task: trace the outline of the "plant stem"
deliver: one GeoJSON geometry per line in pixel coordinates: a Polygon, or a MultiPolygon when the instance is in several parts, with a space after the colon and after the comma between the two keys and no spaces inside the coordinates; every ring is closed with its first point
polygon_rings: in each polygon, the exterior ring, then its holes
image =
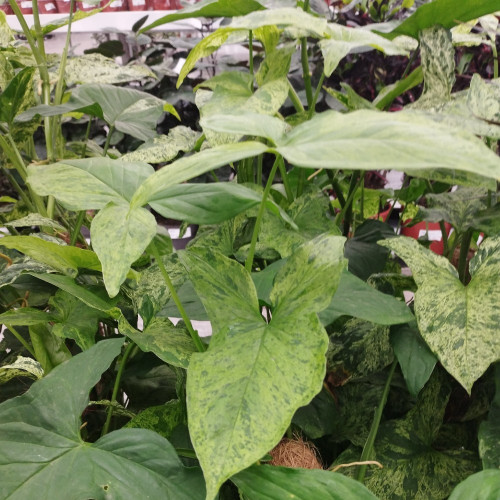
{"type": "Polygon", "coordinates": [[[85,211],[83,210],[79,212],[74,229],[71,235],[70,244],[72,246],[74,246],[78,238],[82,224],[84,220],[85,216],[85,211]]]}
{"type": "MultiPolygon", "coordinates": [[[[249,71],[253,78],[254,72],[254,67],[253,46],[253,31],[249,29],[249,71]]],[[[252,88],[253,86],[253,81],[252,83],[252,88]]]]}
{"type": "MultiPolygon", "coordinates": [[[[389,373],[380,402],[375,413],[371,428],[360,459],[362,462],[370,460],[372,454],[375,441],[378,431],[383,411],[385,407],[390,389],[391,382],[397,365],[397,359],[395,359],[392,364],[389,373]]],[[[366,473],[367,465],[365,464],[358,469],[357,480],[362,483],[364,482],[364,478],[366,473]]]]}
{"type": "Polygon", "coordinates": [[[294,198],[292,190],[289,181],[283,157],[280,157],[279,165],[280,173],[287,197],[287,198],[290,203],[293,202],[294,198]]]}
{"type": "Polygon", "coordinates": [[[186,326],[199,352],[204,352],[206,349],[199,336],[194,329],[186,312],[171,281],[154,241],[151,241],[150,248],[157,264],[168,288],[186,326]]]}
{"type": "Polygon", "coordinates": [[[497,79],[499,76],[499,69],[498,56],[498,52],[496,46],[495,39],[493,39],[492,42],[492,48],[493,60],[494,68],[493,73],[493,78],[497,79]]]}
{"type": "MultiPolygon", "coordinates": [[[[117,397],[120,385],[121,380],[127,360],[135,346],[136,343],[130,342],[126,349],[120,362],[120,364],[114,385],[111,399],[111,403],[115,402],[117,397]]],[[[113,412],[113,407],[109,406],[107,410],[107,415],[106,419],[101,435],[102,436],[106,435],[108,432],[113,412]]]]}
{"type": "Polygon", "coordinates": [[[89,121],[87,126],[86,131],[84,138],[84,142],[83,147],[81,154],[81,159],[85,158],[86,154],[87,143],[90,135],[92,121],[92,117],[89,117],[89,121]]]}
{"type": "MultiPolygon", "coordinates": [[[[301,40],[301,59],[303,74],[303,79],[305,87],[306,94],[308,106],[309,110],[311,108],[313,95],[312,90],[310,73],[307,49],[307,38],[303,37],[301,40]]],[[[303,7],[304,12],[307,12],[309,7],[309,0],[305,0],[303,7]]]]}
{"type": "Polygon", "coordinates": [[[6,324],[6,327],[16,338],[25,348],[36,360],[36,356],[35,353],[33,349],[17,331],[13,327],[6,324]]]}
{"type": "Polygon", "coordinates": [[[268,178],[264,191],[252,236],[249,251],[247,258],[245,262],[245,267],[248,272],[251,272],[255,251],[255,249],[260,229],[266,206],[266,202],[269,195],[274,178],[278,167],[280,162],[281,155],[278,155],[275,160],[268,178]]]}
{"type": "Polygon", "coordinates": [[[257,163],[257,174],[256,185],[262,186],[263,163],[263,154],[262,154],[258,156],[257,163]]]}
{"type": "Polygon", "coordinates": [[[299,97],[297,93],[289,80],[287,80],[288,82],[289,90],[288,95],[291,101],[297,112],[297,113],[301,113],[305,111],[305,110],[299,97]]]}
{"type": "Polygon", "coordinates": [[[178,455],[184,457],[184,458],[188,458],[197,459],[198,458],[196,454],[193,450],[181,448],[176,448],[175,450],[178,455]]]}
{"type": "Polygon", "coordinates": [[[23,201],[28,209],[32,212],[36,211],[31,201],[25,192],[17,182],[13,175],[8,171],[8,169],[2,166],[1,168],[4,174],[9,181],[12,186],[16,190],[20,197],[23,201]]]}
{"type": "Polygon", "coordinates": [[[322,73],[319,81],[312,99],[311,106],[309,107],[308,114],[309,119],[311,119],[315,112],[315,108],[324,80],[326,75],[323,71],[322,73]]]}
{"type": "Polygon", "coordinates": [[[332,171],[328,169],[326,169],[327,175],[329,179],[332,186],[332,188],[339,202],[342,209],[344,207],[346,202],[342,192],[342,190],[332,171]]]}
{"type": "Polygon", "coordinates": [[[103,156],[107,156],[107,152],[109,147],[112,135],[114,131],[114,127],[112,124],[109,129],[105,144],[103,154],[103,156]]]}
{"type": "Polygon", "coordinates": [[[465,286],[467,279],[467,259],[469,251],[471,241],[472,237],[472,229],[468,229],[462,236],[459,259],[458,266],[459,279],[465,286]]]}
{"type": "Polygon", "coordinates": [[[448,246],[448,236],[445,225],[444,221],[440,221],[439,223],[441,232],[442,233],[443,249],[443,254],[444,256],[448,256],[449,249],[448,246]]]}
{"type": "Polygon", "coordinates": [[[337,226],[339,224],[345,214],[344,220],[343,231],[344,236],[348,236],[351,223],[352,213],[352,202],[354,198],[355,193],[359,186],[360,182],[364,181],[364,175],[358,176],[360,171],[354,171],[351,178],[348,194],[348,197],[344,206],[341,211],[337,214],[336,221],[337,226]]]}

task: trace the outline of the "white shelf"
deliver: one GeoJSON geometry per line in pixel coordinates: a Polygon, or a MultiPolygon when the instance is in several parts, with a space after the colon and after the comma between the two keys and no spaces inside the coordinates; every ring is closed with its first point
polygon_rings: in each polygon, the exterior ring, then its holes
{"type": "MultiPolygon", "coordinates": [[[[125,11],[123,12],[102,12],[75,22],[72,25],[72,33],[105,32],[131,32],[133,24],[147,14],[148,18],[145,24],[149,24],[158,19],[168,14],[174,13],[176,11],[125,11]]],[[[151,31],[183,31],[197,29],[201,29],[201,23],[199,19],[186,19],[156,27],[151,31]]],[[[41,14],[40,19],[42,26],[63,18],[67,18],[69,14],[41,14]]],[[[7,15],[7,21],[10,28],[16,31],[23,31],[15,15],[7,15]]],[[[33,26],[33,15],[25,15],[24,17],[29,27],[33,26]]],[[[65,26],[54,31],[53,33],[66,33],[66,26],[65,26]]]]}

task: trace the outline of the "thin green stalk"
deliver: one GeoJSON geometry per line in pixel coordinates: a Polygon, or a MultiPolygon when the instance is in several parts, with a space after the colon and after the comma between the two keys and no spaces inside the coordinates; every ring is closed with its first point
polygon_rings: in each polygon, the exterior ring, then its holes
{"type": "Polygon", "coordinates": [[[492,49],[494,67],[494,71],[493,78],[497,79],[499,76],[499,69],[498,56],[498,52],[496,46],[495,40],[493,38],[492,49]]]}
{"type": "Polygon", "coordinates": [[[311,106],[309,107],[308,114],[309,119],[311,119],[315,112],[315,107],[321,91],[326,74],[323,71],[322,73],[319,81],[312,99],[311,106]]]}
{"type": "Polygon", "coordinates": [[[465,286],[467,278],[467,259],[471,242],[472,236],[472,229],[468,229],[463,235],[461,240],[461,244],[459,258],[458,267],[459,279],[465,286]]]}
{"type": "Polygon", "coordinates": [[[448,246],[448,236],[445,225],[444,221],[440,221],[439,223],[442,236],[443,246],[443,254],[444,256],[448,256],[449,249],[448,246]]]}
{"type": "Polygon", "coordinates": [[[251,272],[255,251],[257,241],[260,228],[265,211],[266,207],[266,202],[269,195],[274,178],[280,162],[280,155],[278,155],[275,160],[268,178],[264,191],[252,236],[249,251],[247,258],[245,262],[245,267],[248,272],[251,272]]]}
{"type": "Polygon", "coordinates": [[[6,324],[6,327],[17,339],[33,357],[36,359],[36,357],[35,353],[33,349],[17,331],[13,327],[6,324]]]}
{"type": "Polygon", "coordinates": [[[408,74],[414,61],[415,61],[418,51],[419,50],[415,50],[412,52],[407,65],[401,77],[401,80],[405,78],[408,74]]]}
{"type": "Polygon", "coordinates": [[[197,459],[198,458],[195,452],[195,451],[188,449],[180,448],[176,448],[175,450],[178,455],[184,457],[184,458],[188,458],[197,459]]]}
{"type": "MultiPolygon", "coordinates": [[[[307,38],[303,37],[301,40],[301,60],[303,73],[303,77],[305,88],[308,106],[309,110],[311,108],[313,96],[312,92],[311,79],[309,65],[307,49],[307,38]]],[[[303,7],[304,12],[307,12],[309,8],[309,0],[305,0],[303,7]]]]}
{"type": "Polygon", "coordinates": [[[85,158],[86,154],[87,143],[89,138],[91,129],[92,121],[92,117],[89,117],[89,121],[87,126],[86,131],[84,138],[83,149],[82,147],[81,157],[82,159],[85,158]]]}
{"type": "Polygon", "coordinates": [[[337,226],[344,217],[344,221],[343,234],[347,237],[349,232],[352,216],[352,203],[356,192],[361,182],[364,182],[364,175],[359,175],[359,171],[354,171],[351,179],[348,193],[348,197],[344,206],[341,211],[337,214],[336,221],[337,226]]]}
{"type": "Polygon", "coordinates": [[[249,71],[253,78],[254,72],[254,66],[253,45],[253,31],[249,29],[249,71]]]}
{"type": "Polygon", "coordinates": [[[292,190],[290,185],[286,168],[283,157],[280,157],[279,165],[280,173],[285,190],[287,197],[287,198],[290,203],[293,202],[294,198],[292,190]]]}
{"type": "Polygon", "coordinates": [[[263,163],[263,156],[262,154],[258,156],[257,163],[257,174],[256,185],[262,186],[263,163]]]}
{"type": "MultiPolygon", "coordinates": [[[[396,358],[392,363],[389,373],[380,402],[375,413],[371,428],[360,458],[362,462],[370,460],[372,454],[375,441],[384,409],[388,398],[390,387],[397,363],[398,363],[396,358]]],[[[358,470],[357,479],[359,482],[363,483],[366,472],[367,466],[366,464],[360,466],[358,470]]]]}
{"type": "Polygon", "coordinates": [[[37,46],[36,41],[32,34],[30,29],[26,22],[22,13],[16,1],[17,0],[9,0],[9,4],[13,11],[15,15],[20,24],[24,34],[31,49],[37,64],[41,64],[41,56],[37,46]]]}
{"type": "Polygon", "coordinates": [[[305,111],[305,110],[296,91],[289,80],[287,80],[289,89],[288,96],[290,99],[297,112],[297,113],[301,113],[305,111]]]}
{"type": "Polygon", "coordinates": [[[202,145],[206,139],[206,138],[205,134],[202,134],[196,142],[194,148],[193,148],[195,152],[199,152],[201,148],[202,145]]]}
{"type": "Polygon", "coordinates": [[[173,299],[190,334],[199,352],[204,352],[206,349],[199,336],[196,331],[195,331],[187,314],[171,281],[154,241],[151,241],[150,248],[157,264],[173,299]]]}
{"type": "Polygon", "coordinates": [[[109,131],[106,140],[103,153],[103,156],[106,156],[114,130],[114,126],[112,124],[109,129],[109,131]]]}
{"type": "Polygon", "coordinates": [[[299,172],[297,185],[296,196],[299,197],[303,194],[303,192],[306,180],[306,173],[305,169],[300,169],[299,172]]]}
{"type": "MultiPolygon", "coordinates": [[[[121,380],[124,370],[125,366],[130,355],[135,346],[134,342],[130,342],[126,349],[120,362],[119,368],[117,374],[114,385],[111,399],[111,403],[116,401],[120,385],[121,380]]],[[[106,419],[101,435],[102,437],[108,433],[111,420],[113,412],[113,407],[109,406],[107,410],[107,415],[106,419]]]]}
{"type": "Polygon", "coordinates": [[[336,179],[335,176],[331,170],[327,169],[326,172],[332,186],[332,188],[339,202],[342,209],[345,205],[346,201],[343,195],[340,185],[336,179]]]}
{"type": "Polygon", "coordinates": [[[14,142],[12,148],[11,138],[9,132],[4,136],[0,134],[0,147],[4,152],[11,162],[23,181],[25,181],[27,176],[27,172],[26,167],[22,158],[14,142]]]}
{"type": "Polygon", "coordinates": [[[75,225],[75,226],[71,235],[70,244],[72,246],[74,246],[77,240],[80,233],[80,230],[84,220],[85,216],[85,211],[83,210],[79,212],[75,225]]]}

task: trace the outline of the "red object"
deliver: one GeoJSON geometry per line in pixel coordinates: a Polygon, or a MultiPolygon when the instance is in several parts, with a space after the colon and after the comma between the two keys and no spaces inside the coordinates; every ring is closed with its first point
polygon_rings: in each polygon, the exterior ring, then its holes
{"type": "Polygon", "coordinates": [[[173,0],[152,0],[153,10],[170,10],[174,7],[171,7],[172,1],[173,0]]]}
{"type": "Polygon", "coordinates": [[[177,10],[182,9],[182,5],[181,5],[179,0],[170,0],[170,7],[168,7],[172,10],[177,10]]]}
{"type": "Polygon", "coordinates": [[[91,11],[97,8],[99,8],[100,5],[95,3],[88,3],[84,1],[78,1],[78,10],[86,12],[91,11]]]}
{"type": "Polygon", "coordinates": [[[13,12],[8,2],[6,0],[6,2],[0,5],[0,11],[4,12],[7,15],[13,15],[13,12]]]}
{"type": "MultiPolygon", "coordinates": [[[[442,233],[439,223],[420,222],[410,227],[402,225],[401,234],[416,239],[427,237],[428,240],[432,241],[429,248],[435,253],[441,255],[443,254],[444,247],[442,239],[442,233]]],[[[448,236],[450,235],[452,228],[451,224],[445,222],[444,225],[448,236]]],[[[408,219],[405,224],[411,221],[408,219]]]]}
{"type": "MultiPolygon", "coordinates": [[[[57,8],[59,13],[63,13],[68,14],[70,13],[70,8],[71,4],[70,0],[55,0],[56,2],[57,8]]],[[[76,7],[76,2],[75,5],[76,7]]]]}
{"type": "MultiPolygon", "coordinates": [[[[115,12],[128,11],[128,1],[126,0],[115,0],[108,6],[103,9],[103,12],[115,12]]],[[[108,0],[101,0],[101,7],[104,7],[108,2],[108,0]]]]}
{"type": "Polygon", "coordinates": [[[32,8],[32,4],[31,0],[16,0],[17,3],[22,13],[23,14],[28,15],[33,13],[32,8]]]}
{"type": "Polygon", "coordinates": [[[38,6],[40,14],[51,14],[58,13],[58,8],[56,3],[55,0],[38,0],[38,6]]]}
{"type": "Polygon", "coordinates": [[[128,0],[128,5],[129,11],[144,11],[149,9],[149,1],[147,0],[128,0]]]}

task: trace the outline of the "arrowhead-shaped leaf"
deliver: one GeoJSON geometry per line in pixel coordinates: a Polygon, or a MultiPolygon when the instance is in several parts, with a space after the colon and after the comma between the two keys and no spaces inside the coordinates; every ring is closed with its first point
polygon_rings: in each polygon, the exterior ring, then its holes
{"type": "Polygon", "coordinates": [[[278,274],[272,296],[277,306],[270,323],[266,323],[260,314],[256,292],[250,275],[241,265],[220,255],[202,249],[186,253],[182,257],[198,294],[203,301],[213,325],[214,335],[208,351],[203,354],[194,354],[189,365],[187,387],[189,425],[191,437],[207,481],[207,499],[212,499],[223,482],[260,458],[279,441],[286,430],[297,408],[308,403],[320,389],[325,370],[325,355],[328,339],[316,315],[330,301],[338,283],[345,261],[343,257],[343,237],[324,235],[300,247],[278,274]],[[304,268],[310,270],[306,278],[304,268]]]}
{"type": "Polygon", "coordinates": [[[76,499],[135,498],[144,497],[145,491],[150,499],[190,500],[203,498],[204,488],[196,469],[187,469],[183,467],[170,443],[155,433],[140,429],[123,429],[109,434],[92,444],[83,442],[80,436],[81,414],[88,402],[88,393],[120,351],[122,339],[100,342],[95,346],[54,369],[49,375],[34,384],[27,393],[0,405],[0,471],[2,475],[0,486],[0,497],[15,500],[38,498],[45,500],[62,500],[70,497],[76,499]]]}
{"type": "Polygon", "coordinates": [[[401,237],[382,241],[380,244],[389,248],[398,254],[411,268],[418,287],[415,297],[415,312],[421,334],[431,349],[437,356],[447,371],[456,378],[465,389],[470,393],[473,384],[486,370],[490,364],[500,359],[500,339],[498,335],[498,317],[497,313],[500,296],[498,285],[500,278],[500,238],[492,238],[485,240],[470,264],[471,281],[466,287],[459,281],[456,269],[443,257],[437,255],[421,246],[417,241],[410,238],[401,237]]]}

